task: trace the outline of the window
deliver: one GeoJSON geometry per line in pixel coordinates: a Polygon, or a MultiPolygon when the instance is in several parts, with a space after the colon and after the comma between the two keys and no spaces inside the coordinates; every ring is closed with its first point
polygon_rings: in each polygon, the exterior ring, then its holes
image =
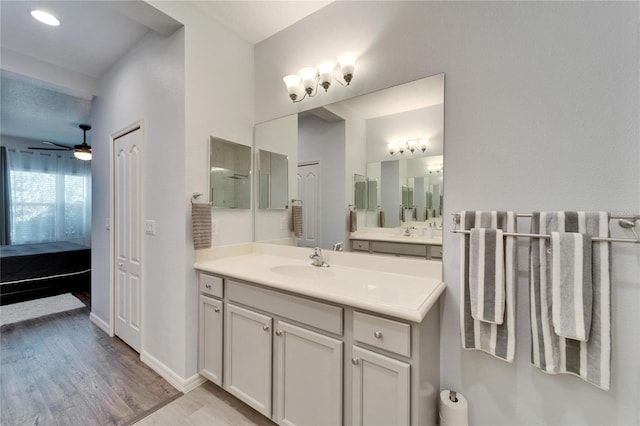
{"type": "Polygon", "coordinates": [[[90,164],[75,159],[69,154],[53,154],[9,149],[8,154],[9,182],[9,237],[11,244],[18,244],[53,241],[73,241],[90,246],[91,185],[90,164]]]}

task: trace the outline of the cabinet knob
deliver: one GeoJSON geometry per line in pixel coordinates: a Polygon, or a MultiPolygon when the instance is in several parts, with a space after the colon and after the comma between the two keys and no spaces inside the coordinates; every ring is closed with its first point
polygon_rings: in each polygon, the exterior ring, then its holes
{"type": "Polygon", "coordinates": [[[358,365],[360,360],[359,359],[358,357],[353,357],[351,361],[353,365],[358,365]]]}
{"type": "Polygon", "coordinates": [[[282,331],[280,330],[278,330],[275,332],[276,336],[280,336],[282,335],[282,331]]]}
{"type": "Polygon", "coordinates": [[[214,308],[214,312],[217,313],[221,312],[220,311],[220,308],[214,308]]]}
{"type": "Polygon", "coordinates": [[[263,325],[262,328],[264,331],[269,331],[269,326],[267,325],[263,325]]]}
{"type": "Polygon", "coordinates": [[[382,332],[380,331],[375,331],[374,333],[374,337],[378,339],[382,338],[382,332]]]}
{"type": "Polygon", "coordinates": [[[205,284],[205,286],[207,289],[211,289],[211,285],[209,284],[205,284]]]}

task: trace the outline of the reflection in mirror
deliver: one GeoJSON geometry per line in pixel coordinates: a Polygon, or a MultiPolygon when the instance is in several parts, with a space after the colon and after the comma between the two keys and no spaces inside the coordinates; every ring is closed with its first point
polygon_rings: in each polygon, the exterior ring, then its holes
{"type": "Polygon", "coordinates": [[[363,210],[367,208],[367,186],[366,177],[362,175],[358,174],[354,174],[354,203],[356,210],[363,210]]]}
{"type": "Polygon", "coordinates": [[[251,159],[251,147],[213,137],[210,137],[209,146],[209,188],[210,200],[214,208],[246,209],[250,209],[250,181],[251,159]]]}
{"type": "Polygon", "coordinates": [[[427,170],[436,164],[442,169],[443,157],[444,94],[444,73],[342,101],[295,115],[255,125],[255,148],[288,153],[289,163],[289,198],[304,199],[312,194],[314,198],[304,202],[305,238],[297,239],[282,225],[290,221],[289,211],[268,218],[265,210],[255,209],[255,240],[300,245],[313,244],[329,250],[335,243],[349,240],[348,221],[350,204],[356,205],[358,230],[382,225],[390,229],[401,226],[402,187],[406,186],[404,203],[407,210],[402,224],[418,227],[427,227],[442,211],[442,172],[433,181],[427,170]],[[388,145],[407,144],[401,155],[397,149],[391,154],[388,145]],[[428,140],[424,149],[415,140],[428,140]],[[306,170],[315,164],[316,170],[306,170]],[[417,165],[411,164],[414,160],[421,163],[417,165]]]}
{"type": "Polygon", "coordinates": [[[286,209],[288,205],[288,160],[286,155],[258,149],[258,207],[261,209],[286,209]]]}

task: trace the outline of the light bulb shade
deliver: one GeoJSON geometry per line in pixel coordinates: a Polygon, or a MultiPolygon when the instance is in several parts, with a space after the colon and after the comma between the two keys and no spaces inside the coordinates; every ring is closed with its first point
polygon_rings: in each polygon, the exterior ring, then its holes
{"type": "Polygon", "coordinates": [[[397,150],[395,144],[391,143],[390,142],[387,146],[388,150],[390,155],[393,155],[396,151],[397,150]]]}
{"type": "Polygon", "coordinates": [[[307,67],[300,70],[300,75],[302,80],[302,84],[307,93],[310,89],[314,89],[317,82],[318,72],[316,68],[311,67],[307,67]]]}
{"type": "Polygon", "coordinates": [[[44,24],[52,26],[59,26],[60,24],[59,20],[56,17],[49,13],[41,10],[32,10],[30,13],[33,18],[44,24]]]}
{"type": "Polygon", "coordinates": [[[289,95],[294,94],[296,94],[299,88],[301,81],[301,80],[300,76],[296,75],[288,75],[283,78],[283,80],[287,88],[287,91],[289,95]]]}
{"type": "Polygon", "coordinates": [[[418,146],[421,151],[424,152],[427,148],[429,141],[428,139],[418,139],[418,146]]]}
{"type": "Polygon", "coordinates": [[[356,55],[350,52],[346,52],[339,57],[338,60],[341,70],[342,74],[348,85],[350,83],[354,73],[355,67],[356,55]]]}
{"type": "Polygon", "coordinates": [[[333,79],[333,73],[336,65],[332,62],[322,62],[318,67],[319,77],[319,81],[323,88],[327,91],[333,79]]]}
{"type": "Polygon", "coordinates": [[[91,151],[87,151],[83,150],[84,151],[74,151],[74,154],[75,158],[80,159],[78,160],[88,161],[92,159],[92,155],[91,151]]]}

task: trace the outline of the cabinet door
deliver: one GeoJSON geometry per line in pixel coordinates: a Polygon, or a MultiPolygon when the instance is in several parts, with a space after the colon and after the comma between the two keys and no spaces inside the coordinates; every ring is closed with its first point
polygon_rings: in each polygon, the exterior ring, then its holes
{"type": "Polygon", "coordinates": [[[202,295],[200,296],[199,319],[199,353],[198,357],[199,373],[208,379],[221,386],[222,384],[222,365],[223,343],[223,317],[222,311],[223,303],[221,301],[202,295]]]}
{"type": "Polygon", "coordinates": [[[353,425],[410,425],[410,365],[382,355],[357,347],[353,347],[352,367],[353,393],[352,406],[353,416],[353,425]]]}
{"type": "Polygon", "coordinates": [[[271,417],[272,361],[272,337],[271,332],[272,318],[232,304],[227,304],[225,311],[224,388],[231,393],[267,417],[271,417]]]}
{"type": "Polygon", "coordinates": [[[275,334],[276,356],[275,420],[282,425],[342,425],[342,376],[343,342],[281,321],[277,321],[275,334]]]}

